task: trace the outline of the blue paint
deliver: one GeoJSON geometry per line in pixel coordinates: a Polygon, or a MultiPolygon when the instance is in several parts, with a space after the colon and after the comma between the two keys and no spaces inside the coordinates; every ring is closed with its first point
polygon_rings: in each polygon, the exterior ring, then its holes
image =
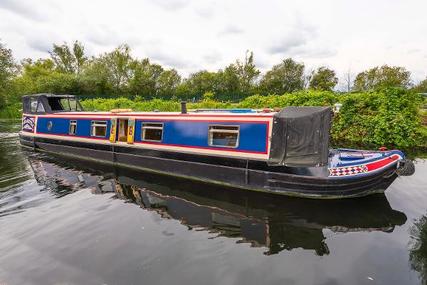
{"type": "MultiPolygon", "coordinates": [[[[37,123],[37,132],[50,134],[57,135],[69,135],[69,126],[71,119],[62,118],[47,118],[39,117],[37,123]],[[49,122],[52,122],[52,127],[49,131],[48,126],[49,122]]],[[[75,136],[84,137],[91,137],[91,124],[92,120],[88,119],[72,119],[73,120],[77,121],[77,127],[75,136]]],[[[109,138],[108,137],[110,130],[110,120],[95,120],[98,121],[103,121],[107,122],[107,129],[105,138],[109,138]]]]}
{"type": "Polygon", "coordinates": [[[137,120],[135,130],[135,142],[141,142],[142,140],[141,133],[142,123],[163,123],[163,138],[162,143],[175,145],[179,145],[199,147],[208,147],[222,149],[234,149],[246,151],[255,151],[262,152],[266,151],[266,142],[267,124],[265,123],[219,122],[203,122],[181,121],[167,121],[163,122],[155,121],[145,121],[137,120]],[[217,146],[209,146],[208,141],[209,125],[222,125],[239,126],[240,130],[238,148],[233,148],[217,146]]]}
{"type": "MultiPolygon", "coordinates": [[[[229,122],[211,122],[173,121],[148,121],[136,120],[135,127],[135,142],[141,142],[142,123],[163,123],[164,126],[162,143],[166,144],[199,147],[205,147],[222,149],[226,150],[235,149],[245,151],[266,152],[266,142],[267,124],[262,122],[261,123],[229,122]],[[208,141],[209,125],[224,125],[239,126],[240,129],[238,147],[233,148],[218,146],[209,146],[208,141]]],[[[48,118],[38,117],[37,132],[58,135],[69,135],[69,125],[71,120],[66,118],[48,118]],[[49,122],[52,122],[52,127],[49,131],[48,126],[49,122]]],[[[77,121],[77,125],[76,136],[81,137],[86,137],[90,138],[91,126],[91,119],[71,119],[77,121]]],[[[111,124],[111,120],[95,120],[98,121],[107,121],[107,132],[105,138],[108,138],[111,124]]]]}

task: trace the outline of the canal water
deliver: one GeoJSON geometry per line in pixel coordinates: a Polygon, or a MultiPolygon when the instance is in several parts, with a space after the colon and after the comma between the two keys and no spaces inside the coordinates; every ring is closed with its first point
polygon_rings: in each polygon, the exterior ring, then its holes
{"type": "Polygon", "coordinates": [[[22,149],[18,142],[19,121],[0,121],[0,284],[255,284],[427,284],[427,160],[416,159],[416,175],[397,179],[383,195],[336,201],[321,201],[281,197],[229,189],[160,176],[42,154],[22,149]]]}

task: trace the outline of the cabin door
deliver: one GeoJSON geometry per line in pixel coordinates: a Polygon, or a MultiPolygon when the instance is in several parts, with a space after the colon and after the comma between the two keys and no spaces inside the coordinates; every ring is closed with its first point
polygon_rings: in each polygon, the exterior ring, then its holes
{"type": "Polygon", "coordinates": [[[122,142],[127,142],[128,128],[128,119],[118,119],[117,137],[117,141],[122,142]]]}
{"type": "Polygon", "coordinates": [[[121,142],[126,142],[129,144],[133,144],[134,142],[134,137],[135,119],[117,119],[117,130],[115,135],[116,141],[121,142]]]}

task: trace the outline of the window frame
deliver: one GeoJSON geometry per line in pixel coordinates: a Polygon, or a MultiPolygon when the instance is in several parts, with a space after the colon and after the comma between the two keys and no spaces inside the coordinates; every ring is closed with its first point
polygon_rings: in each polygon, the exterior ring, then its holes
{"type": "Polygon", "coordinates": [[[163,142],[164,127],[164,123],[162,121],[161,123],[155,122],[142,122],[141,125],[141,141],[154,142],[163,142]],[[150,129],[161,130],[161,136],[160,140],[153,140],[145,139],[145,131],[146,129],[150,129]],[[149,126],[143,126],[148,124],[152,124],[161,125],[161,127],[149,126]]]}
{"type": "Polygon", "coordinates": [[[77,131],[77,120],[70,120],[69,123],[69,130],[68,134],[71,135],[76,135],[77,131]],[[74,131],[74,133],[71,132],[71,126],[73,125],[75,126],[74,131]]]}
{"type": "Polygon", "coordinates": [[[108,122],[103,120],[92,120],[91,123],[91,131],[90,133],[91,137],[95,137],[104,138],[107,136],[108,122]],[[101,136],[98,136],[94,134],[97,132],[94,132],[95,127],[104,127],[105,125],[105,135],[101,136]],[[101,123],[103,124],[100,124],[101,123]]]}
{"type": "Polygon", "coordinates": [[[208,127],[208,145],[211,147],[231,148],[235,149],[239,147],[240,137],[240,125],[227,125],[213,124],[209,124],[208,127]],[[235,146],[221,145],[217,145],[213,144],[213,137],[212,133],[237,133],[236,143],[235,146]],[[217,129],[218,130],[212,129],[215,127],[220,127],[218,128],[225,127],[233,127],[237,128],[237,130],[217,129]]]}

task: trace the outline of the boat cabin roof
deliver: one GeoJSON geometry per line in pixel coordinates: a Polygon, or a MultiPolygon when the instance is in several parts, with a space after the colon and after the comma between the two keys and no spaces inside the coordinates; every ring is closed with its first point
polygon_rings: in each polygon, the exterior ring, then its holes
{"type": "Polygon", "coordinates": [[[41,94],[26,95],[22,97],[23,105],[23,109],[24,113],[35,114],[40,114],[64,112],[75,112],[84,111],[76,96],[72,95],[60,95],[45,93],[39,93],[41,94]]]}

